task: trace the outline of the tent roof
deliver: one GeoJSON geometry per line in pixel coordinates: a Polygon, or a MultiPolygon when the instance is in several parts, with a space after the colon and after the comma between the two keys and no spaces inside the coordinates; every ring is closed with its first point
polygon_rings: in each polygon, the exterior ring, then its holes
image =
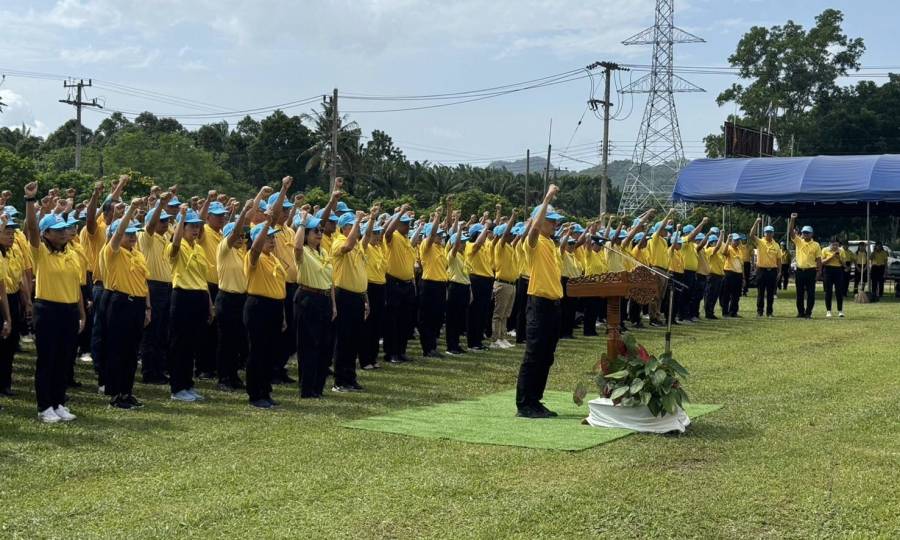
{"type": "Polygon", "coordinates": [[[815,207],[822,213],[865,213],[865,203],[874,203],[873,212],[888,213],[900,208],[900,155],[862,155],[858,156],[822,156],[810,157],[703,159],[692,161],[680,171],[673,194],[673,200],[694,203],[742,205],[769,212],[787,209],[807,209],[815,207]]]}

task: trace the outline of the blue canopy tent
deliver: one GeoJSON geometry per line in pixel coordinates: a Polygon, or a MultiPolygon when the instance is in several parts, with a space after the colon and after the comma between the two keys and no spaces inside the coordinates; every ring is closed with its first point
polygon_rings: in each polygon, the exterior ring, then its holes
{"type": "Polygon", "coordinates": [[[680,171],[673,193],[673,200],[696,204],[738,205],[769,215],[784,215],[795,211],[805,216],[862,215],[868,214],[897,215],[900,210],[900,155],[855,155],[851,156],[830,156],[771,158],[707,159],[694,160],[680,171]]]}

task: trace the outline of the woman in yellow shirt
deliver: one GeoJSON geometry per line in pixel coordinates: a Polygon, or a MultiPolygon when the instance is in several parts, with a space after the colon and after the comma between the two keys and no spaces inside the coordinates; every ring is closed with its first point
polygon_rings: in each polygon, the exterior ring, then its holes
{"type": "Polygon", "coordinates": [[[169,349],[170,388],[172,400],[190,402],[204,399],[194,389],[193,376],[195,360],[199,360],[204,336],[213,317],[213,308],[207,283],[208,264],[204,250],[197,240],[203,223],[196,212],[189,210],[187,204],[181,204],[174,233],[170,244],[165,247],[165,253],[172,265],[172,292],[170,312],[169,349]]]}
{"type": "Polygon", "coordinates": [[[467,346],[470,351],[482,351],[488,349],[483,343],[484,334],[488,329],[490,317],[490,304],[493,287],[493,272],[490,254],[490,248],[487,242],[491,227],[489,221],[485,224],[477,223],[469,227],[468,236],[476,240],[466,243],[465,250],[466,265],[471,285],[471,302],[468,309],[467,318],[467,346]]]}
{"type": "Polygon", "coordinates": [[[836,298],[838,313],[838,317],[844,318],[843,305],[843,296],[844,276],[842,256],[840,242],[836,239],[832,239],[828,247],[822,249],[823,279],[823,286],[825,294],[826,318],[832,318],[832,298],[836,298]]]}
{"type": "Polygon", "coordinates": [[[250,406],[262,409],[269,409],[278,404],[271,397],[272,388],[271,379],[272,366],[277,357],[280,345],[280,337],[286,323],[284,311],[284,300],[286,296],[286,269],[274,254],[276,229],[270,227],[273,221],[271,213],[267,220],[254,226],[251,230],[250,236],[252,241],[251,247],[245,258],[245,271],[248,280],[246,301],[244,311],[244,322],[247,329],[249,341],[249,355],[246,367],[246,389],[250,406]]]}
{"type": "Polygon", "coordinates": [[[136,248],[137,240],[136,235],[140,227],[138,222],[132,220],[141,200],[136,198],[126,210],[124,216],[111,224],[108,230],[111,236],[108,242],[101,248],[100,261],[105,270],[104,281],[105,286],[104,297],[103,343],[106,372],[104,379],[106,393],[111,397],[110,406],[127,410],[144,405],[133,395],[134,378],[137,366],[138,350],[143,329],[150,322],[151,310],[148,297],[148,270],[143,254],[136,248]]]}
{"type": "Polygon", "coordinates": [[[37,355],[35,378],[35,388],[40,421],[48,423],[74,420],[75,416],[64,406],[67,370],[77,343],[78,333],[83,330],[85,318],[84,309],[81,302],[80,269],[76,253],[67,246],[69,236],[67,220],[56,214],[45,215],[38,224],[35,205],[38,186],[36,182],[30,182],[25,188],[27,238],[31,248],[34,263],[36,286],[33,322],[37,355]]]}
{"type": "Polygon", "coordinates": [[[170,216],[165,209],[174,198],[174,194],[167,192],[160,194],[160,200],[148,213],[145,218],[145,228],[137,234],[139,250],[143,253],[148,266],[148,291],[151,308],[151,322],[144,331],[141,346],[141,358],[142,380],[144,384],[168,385],[169,381],[165,374],[168,367],[168,353],[167,349],[169,328],[170,308],[172,293],[172,273],[171,260],[164,254],[168,241],[170,216]]]}
{"type": "Polygon", "coordinates": [[[422,233],[424,238],[420,246],[420,256],[423,270],[421,283],[419,305],[419,335],[424,357],[429,358],[440,358],[445,356],[437,350],[438,341],[445,316],[448,284],[448,256],[444,246],[445,231],[440,229],[441,210],[439,206],[432,215],[432,221],[425,226],[422,233]]]}
{"type": "Polygon", "coordinates": [[[25,261],[21,250],[15,239],[15,234],[19,226],[12,217],[4,213],[0,218],[0,222],[6,221],[0,233],[0,266],[2,266],[7,303],[10,313],[10,319],[4,319],[4,333],[8,329],[9,333],[4,339],[0,339],[0,394],[8,396],[14,395],[11,388],[13,359],[20,343],[22,302],[23,289],[20,288],[23,278],[25,261]]]}
{"type": "MultiPolygon", "coordinates": [[[[253,200],[249,200],[245,204],[236,221],[226,224],[222,230],[223,237],[216,250],[218,282],[218,293],[214,301],[218,335],[216,357],[216,367],[219,389],[227,391],[239,390],[245,387],[238,374],[238,367],[246,360],[248,353],[247,333],[243,320],[243,314],[247,289],[247,277],[244,271],[244,260],[248,249],[245,228],[249,216],[259,204],[253,200]]],[[[261,199],[262,193],[256,198],[261,199]]]]}
{"type": "Polygon", "coordinates": [[[727,233],[723,231],[721,237],[713,231],[718,229],[713,227],[707,240],[706,255],[709,268],[709,273],[704,298],[704,306],[705,318],[709,320],[715,320],[719,318],[715,315],[715,305],[720,301],[724,278],[724,258],[722,254],[726,243],[727,233]]]}
{"type": "Polygon", "coordinates": [[[295,321],[297,328],[300,398],[321,398],[334,351],[334,321],[337,315],[333,286],[332,265],[331,260],[321,244],[324,232],[324,224],[320,218],[308,216],[304,209],[294,220],[295,235],[294,242],[294,251],[298,269],[298,289],[294,299],[295,321]]]}
{"type": "Polygon", "coordinates": [[[379,341],[382,336],[383,321],[385,305],[385,285],[386,281],[385,258],[383,247],[383,227],[377,222],[370,221],[361,226],[362,242],[366,260],[367,286],[367,294],[369,305],[369,313],[365,321],[363,330],[362,343],[359,354],[359,363],[363,370],[370,370],[381,368],[377,362],[380,346],[379,341]]]}
{"type": "Polygon", "coordinates": [[[468,238],[462,231],[462,222],[457,222],[456,226],[449,239],[448,262],[448,294],[446,312],[446,334],[447,354],[454,356],[466,353],[460,345],[460,338],[465,330],[466,314],[470,298],[470,279],[464,253],[468,238]]]}
{"type": "Polygon", "coordinates": [[[732,233],[730,237],[730,243],[724,247],[723,254],[725,260],[723,267],[725,275],[720,301],[723,317],[739,317],[739,304],[743,286],[743,261],[740,246],[740,234],[736,233],[732,233]]]}

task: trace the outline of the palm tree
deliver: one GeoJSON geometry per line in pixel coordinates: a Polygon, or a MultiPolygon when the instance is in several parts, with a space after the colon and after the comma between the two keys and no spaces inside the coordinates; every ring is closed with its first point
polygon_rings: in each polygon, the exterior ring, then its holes
{"type": "MultiPolygon", "coordinates": [[[[332,107],[330,103],[324,103],[321,111],[312,110],[310,114],[301,114],[301,119],[310,122],[313,126],[313,137],[315,142],[308,149],[301,153],[298,159],[307,159],[305,167],[306,172],[316,171],[323,174],[330,169],[332,157],[332,136],[333,120],[332,107]]],[[[359,157],[359,140],[362,133],[356,121],[349,121],[346,115],[337,118],[337,174],[351,177],[357,172],[356,167],[359,157]]]]}

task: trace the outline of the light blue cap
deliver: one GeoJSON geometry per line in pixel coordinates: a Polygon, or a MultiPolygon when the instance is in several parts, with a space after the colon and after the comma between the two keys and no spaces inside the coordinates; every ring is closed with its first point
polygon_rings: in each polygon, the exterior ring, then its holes
{"type": "MultiPolygon", "coordinates": [[[[162,221],[168,220],[171,216],[164,210],[159,210],[159,220],[162,221]]],[[[151,217],[153,210],[150,210],[145,217],[145,227],[149,226],[151,217]]]]}
{"type": "Polygon", "coordinates": [[[661,225],[659,222],[651,227],[650,232],[651,235],[654,234],[660,229],[661,225]]]}
{"type": "Polygon", "coordinates": [[[706,238],[705,237],[704,233],[700,232],[695,235],[694,240],[698,242],[701,241],[702,241],[706,238]]]}
{"type": "Polygon", "coordinates": [[[619,232],[618,237],[620,239],[625,239],[628,235],[628,231],[627,231],[624,229],[623,229],[619,232]]]}
{"type": "Polygon", "coordinates": [[[732,240],[740,240],[740,234],[738,233],[733,233],[730,235],[731,239],[732,240]]]}
{"type": "Polygon", "coordinates": [[[683,244],[683,238],[681,234],[674,234],[670,237],[669,241],[670,245],[679,244],[683,244]]]}
{"type": "Polygon", "coordinates": [[[715,234],[710,234],[709,239],[708,239],[710,243],[714,243],[718,241],[718,236],[715,234]]]}
{"type": "MultiPolygon", "coordinates": [[[[184,216],[184,220],[185,224],[202,224],[203,220],[199,217],[198,213],[193,210],[187,210],[184,216]]],[[[182,217],[179,212],[177,220],[180,221],[182,217]]]]}
{"type": "Polygon", "coordinates": [[[215,201],[211,202],[208,208],[208,214],[217,215],[223,215],[227,214],[227,210],[221,202],[215,201]]]}
{"type": "MultiPolygon", "coordinates": [[[[552,221],[564,221],[565,218],[555,210],[552,206],[548,205],[545,217],[545,219],[552,221]]],[[[531,213],[531,218],[534,219],[536,218],[540,210],[541,206],[540,205],[535,207],[531,213]]]]}
{"type": "Polygon", "coordinates": [[[51,213],[51,214],[46,215],[39,221],[39,229],[41,233],[43,233],[48,230],[56,230],[68,228],[69,226],[66,220],[60,215],[51,213]]]}
{"type": "Polygon", "coordinates": [[[173,197],[168,203],[168,206],[173,207],[180,206],[181,202],[180,201],[177,197],[173,197]]]}
{"type": "Polygon", "coordinates": [[[258,204],[258,210],[262,211],[264,212],[268,210],[268,205],[265,200],[260,200],[258,204]]]}
{"type": "Polygon", "coordinates": [[[13,217],[19,214],[18,210],[13,206],[9,205],[3,207],[3,213],[11,217],[13,217]]]}
{"type": "Polygon", "coordinates": [[[400,224],[401,223],[409,223],[413,221],[414,219],[413,217],[407,214],[403,214],[399,219],[400,224]]]}
{"type": "MultiPolygon", "coordinates": [[[[334,212],[333,212],[329,214],[329,216],[328,221],[332,221],[336,223],[338,222],[339,218],[334,212]]],[[[315,217],[321,220],[324,214],[324,209],[321,209],[316,212],[314,217],[315,217]]]]}
{"type": "Polygon", "coordinates": [[[585,228],[576,222],[572,227],[571,232],[575,234],[582,234],[585,232],[585,228]]]}
{"type": "Polygon", "coordinates": [[[19,228],[19,224],[11,217],[10,216],[5,227],[8,229],[17,229],[19,228]]]}
{"type": "Polygon", "coordinates": [[[339,217],[338,222],[338,228],[342,229],[347,226],[351,226],[355,223],[356,219],[354,213],[344,213],[339,217]]]}
{"type": "Polygon", "coordinates": [[[223,236],[227,237],[230,236],[236,225],[236,223],[234,222],[229,222],[223,227],[222,232],[223,236]]]}
{"type": "Polygon", "coordinates": [[[745,241],[747,240],[747,238],[745,234],[739,234],[740,240],[745,241]]]}
{"type": "MultiPolygon", "coordinates": [[[[107,237],[111,237],[117,232],[118,228],[122,226],[122,218],[118,218],[112,223],[107,230],[107,237]]],[[[142,229],[138,221],[131,221],[127,226],[125,230],[125,234],[135,234],[142,229]]]]}
{"type": "Polygon", "coordinates": [[[87,210],[85,209],[78,214],[78,219],[81,220],[86,220],[87,216],[87,210]]]}
{"type": "Polygon", "coordinates": [[[493,233],[497,236],[501,236],[505,234],[508,228],[508,224],[502,224],[495,226],[493,229],[493,233]]]}
{"type": "MultiPolygon", "coordinates": [[[[277,200],[280,194],[281,193],[273,193],[267,200],[267,208],[272,206],[277,200]]],[[[293,207],[293,203],[292,203],[285,198],[282,204],[282,208],[288,209],[293,207]]]]}
{"type": "Polygon", "coordinates": [[[709,231],[712,235],[713,234],[717,235],[721,233],[720,229],[717,227],[711,227],[709,231]]]}
{"type": "Polygon", "coordinates": [[[484,229],[484,225],[480,224],[481,223],[477,223],[472,225],[469,229],[468,234],[470,237],[474,237],[476,235],[480,234],[484,229]]]}
{"type": "Polygon", "coordinates": [[[686,224],[682,230],[683,234],[687,235],[693,232],[695,228],[692,224],[686,224]]]}
{"type": "Polygon", "coordinates": [[[646,234],[642,232],[638,232],[633,238],[633,244],[637,244],[641,242],[644,238],[646,234]]]}
{"type": "Polygon", "coordinates": [[[73,227],[78,225],[81,221],[77,217],[75,212],[72,212],[68,214],[67,219],[67,224],[69,227],[73,227]]]}
{"type": "Polygon", "coordinates": [[[801,230],[801,233],[807,233],[811,234],[813,233],[813,229],[812,227],[807,225],[808,226],[803,226],[801,230]]]}
{"type": "Polygon", "coordinates": [[[773,226],[769,225],[768,225],[763,228],[763,232],[766,233],[773,233],[775,232],[775,228],[773,226]]]}
{"type": "Polygon", "coordinates": [[[340,213],[353,212],[353,210],[343,201],[338,201],[338,202],[335,208],[335,211],[340,213]]]}
{"type": "MultiPolygon", "coordinates": [[[[454,234],[450,236],[449,242],[450,244],[454,244],[456,243],[458,238],[459,238],[459,233],[454,233],[454,234]]],[[[467,235],[463,234],[461,238],[460,239],[461,242],[467,242],[469,238],[467,235]]]]}
{"type": "MultiPolygon", "coordinates": [[[[423,237],[427,237],[431,235],[433,228],[433,223],[428,223],[423,227],[422,234],[423,237]]],[[[446,231],[439,227],[436,233],[439,236],[446,236],[446,231]]]]}
{"type": "MultiPolygon", "coordinates": [[[[267,224],[264,222],[256,225],[252,228],[250,234],[251,240],[255,241],[261,233],[267,224]]],[[[274,228],[268,227],[267,235],[272,236],[278,231],[274,228]]]]}
{"type": "MultiPolygon", "coordinates": [[[[312,216],[308,216],[305,225],[305,229],[315,229],[320,225],[322,220],[318,217],[312,216]]],[[[301,214],[296,214],[293,219],[292,225],[295,229],[301,226],[301,214]]]]}

